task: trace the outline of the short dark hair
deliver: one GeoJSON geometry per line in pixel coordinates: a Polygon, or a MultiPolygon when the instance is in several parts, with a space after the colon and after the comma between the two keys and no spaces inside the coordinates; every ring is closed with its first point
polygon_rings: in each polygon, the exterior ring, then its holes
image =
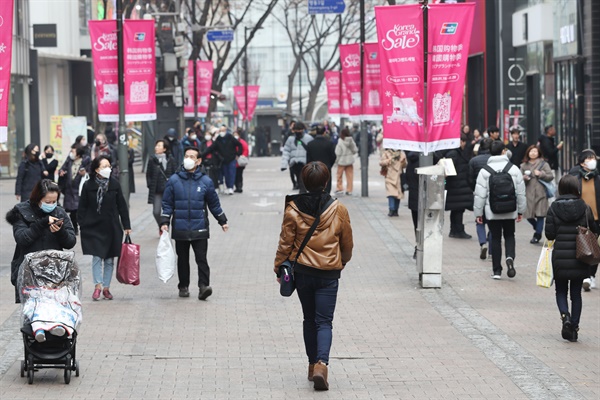
{"type": "Polygon", "coordinates": [[[590,149],[585,149],[579,154],[578,159],[578,163],[581,164],[585,162],[585,160],[590,159],[588,158],[593,158],[597,159],[597,156],[594,150],[590,149]]]}
{"type": "Polygon", "coordinates": [[[539,146],[535,145],[530,145],[527,149],[525,153],[524,157],[522,161],[525,162],[529,162],[530,160],[529,154],[532,149],[537,149],[538,151],[539,158],[543,158],[542,152],[539,146]]]}
{"type": "Polygon", "coordinates": [[[301,178],[304,185],[309,192],[322,192],[325,188],[330,178],[330,174],[329,170],[325,164],[319,161],[313,161],[308,163],[302,168],[301,173],[301,178]]]}
{"type": "Polygon", "coordinates": [[[520,135],[520,131],[519,128],[515,127],[514,127],[510,129],[510,132],[511,134],[516,133],[520,135]]]}
{"type": "Polygon", "coordinates": [[[461,133],[460,137],[460,141],[464,142],[468,142],[469,140],[468,134],[464,133],[461,133]]]}
{"type": "Polygon", "coordinates": [[[494,132],[498,132],[500,131],[498,127],[496,126],[490,126],[487,128],[487,132],[489,133],[494,132]]]}
{"type": "Polygon", "coordinates": [[[48,144],[48,146],[47,144],[44,148],[44,152],[49,149],[51,149],[53,153],[55,150],[53,146],[48,144]]]}
{"type": "Polygon", "coordinates": [[[493,156],[501,155],[503,151],[506,147],[503,141],[499,140],[494,140],[491,145],[490,150],[490,154],[493,156]]]}
{"type": "Polygon", "coordinates": [[[297,121],[299,122],[296,122],[293,129],[296,130],[306,130],[305,124],[303,122],[297,121]]]}
{"type": "Polygon", "coordinates": [[[50,192],[55,192],[58,194],[57,203],[60,198],[60,189],[58,185],[49,179],[42,179],[36,183],[30,195],[30,204],[33,205],[38,206],[42,199],[44,197],[50,192]]]}
{"type": "Polygon", "coordinates": [[[98,169],[102,160],[106,160],[110,162],[111,161],[109,157],[102,155],[100,155],[92,160],[90,167],[90,169],[89,176],[90,174],[90,179],[94,179],[96,176],[96,169],[98,169]]]}
{"type": "Polygon", "coordinates": [[[166,140],[162,139],[159,139],[155,141],[155,147],[158,143],[162,143],[165,149],[168,154],[170,150],[170,148],[166,140]]]}
{"type": "Polygon", "coordinates": [[[559,195],[573,195],[579,197],[581,195],[579,186],[579,182],[576,176],[570,175],[564,175],[559,182],[558,189],[559,195]]]}
{"type": "Polygon", "coordinates": [[[346,127],[345,127],[341,130],[340,137],[343,139],[347,138],[345,137],[350,137],[352,136],[350,130],[346,127]]]}
{"type": "Polygon", "coordinates": [[[550,129],[553,128],[553,125],[551,124],[546,126],[545,125],[544,132],[547,134],[550,129]]]}
{"type": "Polygon", "coordinates": [[[75,140],[75,144],[80,144],[81,140],[85,138],[84,137],[83,135],[78,135],[75,140]]]}
{"type": "Polygon", "coordinates": [[[482,140],[480,147],[480,151],[483,150],[488,150],[492,147],[491,146],[494,141],[494,140],[490,138],[486,138],[482,140]]]}
{"type": "Polygon", "coordinates": [[[85,150],[83,146],[79,144],[73,144],[71,147],[71,149],[75,149],[76,151],[76,156],[82,157],[85,153],[85,150]]]}
{"type": "Polygon", "coordinates": [[[326,132],[326,130],[324,126],[322,125],[318,125],[316,128],[316,135],[324,135],[326,132]]]}
{"type": "Polygon", "coordinates": [[[197,158],[201,158],[201,154],[200,150],[197,147],[191,146],[185,148],[183,153],[184,155],[188,152],[186,151],[192,150],[196,152],[197,152],[197,158]]]}

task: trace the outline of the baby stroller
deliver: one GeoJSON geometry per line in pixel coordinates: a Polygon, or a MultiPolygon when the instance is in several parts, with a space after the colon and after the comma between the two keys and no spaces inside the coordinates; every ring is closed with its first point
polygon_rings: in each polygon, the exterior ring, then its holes
{"type": "Polygon", "coordinates": [[[52,250],[46,250],[27,254],[19,269],[18,286],[22,307],[22,332],[24,347],[24,361],[21,361],[21,377],[27,376],[29,385],[33,383],[34,372],[40,369],[55,368],[64,369],[64,380],[66,384],[70,383],[72,371],[75,371],[75,376],[79,376],[79,363],[76,358],[76,348],[77,330],[82,320],[81,303],[78,296],[81,290],[81,281],[80,272],[74,260],[74,253],[52,250]]]}

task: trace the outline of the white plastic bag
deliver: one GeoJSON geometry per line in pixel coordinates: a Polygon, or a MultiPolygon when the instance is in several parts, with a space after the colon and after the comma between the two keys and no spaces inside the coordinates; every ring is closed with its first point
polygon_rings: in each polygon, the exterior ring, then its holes
{"type": "Polygon", "coordinates": [[[79,188],[79,195],[80,197],[85,183],[86,182],[90,179],[90,178],[88,173],[87,173],[81,178],[79,188]]]}
{"type": "Polygon", "coordinates": [[[156,257],[155,259],[157,272],[159,279],[165,283],[174,275],[175,269],[175,254],[168,231],[163,231],[158,243],[156,257]]]}

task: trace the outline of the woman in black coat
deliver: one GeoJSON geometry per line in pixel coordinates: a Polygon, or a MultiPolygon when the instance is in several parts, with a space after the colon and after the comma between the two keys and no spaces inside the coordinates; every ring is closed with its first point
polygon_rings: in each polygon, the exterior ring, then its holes
{"type": "Polygon", "coordinates": [[[99,300],[101,291],[104,297],[111,301],[113,297],[109,290],[114,266],[114,257],[120,256],[124,228],[125,235],[131,233],[131,227],[128,208],[119,182],[110,176],[111,172],[110,162],[106,156],[99,156],[92,161],[90,168],[90,179],[84,184],[79,203],[78,218],[81,230],[81,237],[82,249],[84,254],[93,256],[92,265],[95,288],[92,299],[99,300]]]}
{"type": "Polygon", "coordinates": [[[39,157],[39,146],[35,144],[29,144],[24,151],[24,158],[19,165],[15,188],[15,194],[17,201],[27,201],[31,195],[33,187],[42,179],[49,175],[39,157]]]}
{"type": "Polygon", "coordinates": [[[160,235],[161,219],[162,196],[168,179],[174,174],[177,167],[175,160],[167,151],[167,145],[165,140],[160,139],[155,142],[155,154],[149,158],[146,173],[147,188],[149,189],[148,198],[148,204],[153,204],[153,214],[158,226],[160,235]]]}
{"type": "Polygon", "coordinates": [[[598,235],[599,231],[589,207],[581,198],[577,178],[566,174],[559,182],[559,196],[556,201],[552,203],[546,218],[545,234],[547,239],[555,241],[552,256],[552,261],[556,292],[556,300],[562,320],[562,338],[574,342],[578,339],[579,324],[582,307],[581,293],[584,279],[589,276],[590,266],[576,259],[576,239],[578,226],[587,226],[598,235]],[[571,312],[569,314],[568,297],[569,285],[571,293],[571,312]]]}
{"type": "Polygon", "coordinates": [[[81,181],[85,176],[89,169],[91,161],[89,157],[85,155],[85,147],[74,144],[71,148],[69,155],[59,171],[59,185],[64,194],[64,207],[66,211],[70,213],[71,220],[76,234],[78,234],[78,222],[77,211],[79,207],[79,199],[80,201],[79,189],[81,181]]]}
{"type": "Polygon", "coordinates": [[[43,162],[44,167],[48,174],[47,177],[53,181],[55,181],[55,173],[58,166],[58,161],[54,157],[55,149],[50,145],[46,145],[44,148],[44,159],[42,159],[42,164],[43,162]]]}
{"type": "Polygon", "coordinates": [[[450,232],[449,237],[463,239],[470,239],[472,236],[466,233],[464,229],[463,218],[464,211],[467,209],[472,211],[474,197],[468,181],[470,153],[467,135],[462,133],[460,143],[460,148],[454,149],[447,152],[446,157],[452,159],[456,170],[457,175],[446,177],[446,187],[447,192],[445,210],[450,211],[450,232]]]}
{"type": "Polygon", "coordinates": [[[7,213],[6,220],[13,226],[13,235],[16,243],[16,247],[11,266],[11,282],[15,287],[15,302],[20,304],[17,282],[19,268],[26,254],[43,250],[60,250],[73,248],[76,243],[76,237],[70,220],[64,209],[56,205],[61,195],[58,185],[48,179],[38,180],[33,188],[30,198],[23,202],[19,203],[7,213]]]}

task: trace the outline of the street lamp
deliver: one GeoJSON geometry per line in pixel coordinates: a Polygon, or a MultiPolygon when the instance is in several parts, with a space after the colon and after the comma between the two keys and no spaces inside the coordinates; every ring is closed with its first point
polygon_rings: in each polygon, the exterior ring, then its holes
{"type": "Polygon", "coordinates": [[[244,92],[245,104],[244,108],[245,108],[244,113],[245,123],[244,127],[246,135],[248,134],[249,125],[248,110],[248,57],[247,59],[248,41],[247,34],[248,30],[253,30],[264,29],[261,27],[248,27],[244,26],[244,46],[245,44],[244,53],[244,92]]]}

